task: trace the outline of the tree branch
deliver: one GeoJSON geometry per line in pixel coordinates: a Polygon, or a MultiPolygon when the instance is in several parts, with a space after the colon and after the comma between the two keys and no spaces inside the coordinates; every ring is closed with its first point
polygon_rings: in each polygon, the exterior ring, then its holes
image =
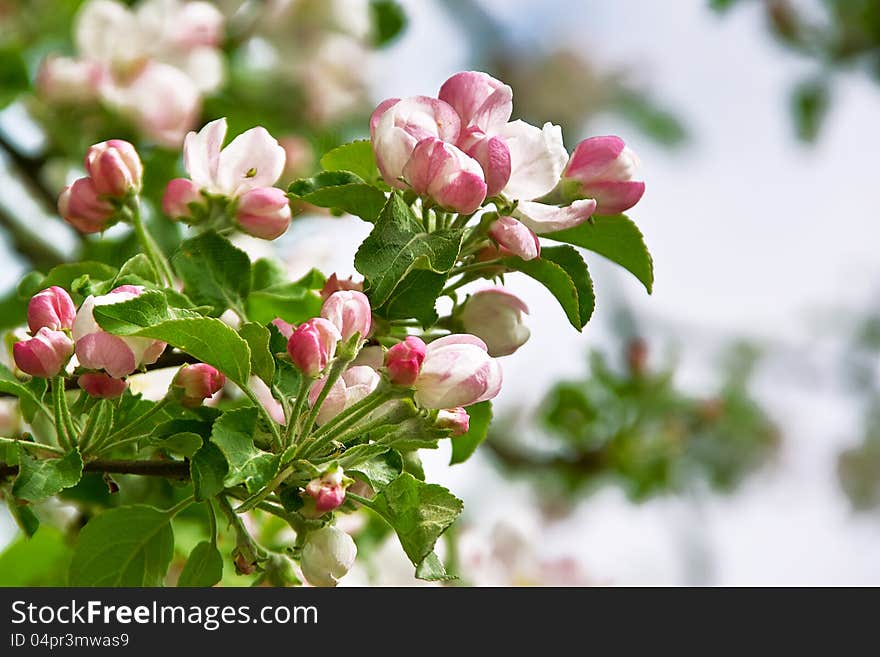
{"type": "MultiPolygon", "coordinates": [[[[85,464],[83,468],[83,472],[93,472],[113,474],[127,474],[162,477],[172,479],[187,480],[190,476],[188,461],[130,460],[99,459],[85,464]]],[[[19,466],[0,463],[0,480],[18,474],[19,466]]]]}

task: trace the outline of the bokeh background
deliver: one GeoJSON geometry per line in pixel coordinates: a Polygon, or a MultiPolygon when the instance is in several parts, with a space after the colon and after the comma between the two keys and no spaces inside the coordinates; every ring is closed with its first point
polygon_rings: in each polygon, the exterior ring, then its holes
{"type": "MultiPolygon", "coordinates": [[[[326,45],[314,36],[325,26],[252,31],[230,48],[227,87],[204,101],[204,119],[240,110],[233,126],[264,122],[273,133],[303,136],[314,151],[364,132],[369,109],[384,97],[434,93],[445,79],[458,70],[484,69],[514,86],[514,114],[533,122],[562,123],[568,148],[589,135],[618,134],[640,155],[647,194],[632,212],[654,256],[656,285],[650,297],[631,276],[594,256],[590,263],[598,294],[596,313],[582,334],[574,333],[552,298],[527,278],[512,274],[507,283],[530,307],[531,340],[504,363],[505,386],[495,405],[496,424],[488,440],[468,462],[450,467],[448,447],[422,456],[429,480],[446,485],[465,501],[465,515],[444,547],[468,584],[634,584],[669,585],[880,584],[880,431],[875,369],[880,349],[877,166],[880,138],[880,2],[865,0],[725,0],[660,3],[641,0],[403,0],[406,28],[388,43],[346,60],[346,46],[331,43],[332,65],[314,54],[326,45]],[[270,105],[254,71],[285,71],[295,45],[304,64],[284,74],[293,81],[270,105]],[[316,89],[313,78],[332,74],[337,89],[316,89]]],[[[71,173],[58,162],[78,144],[57,145],[43,130],[27,89],[0,112],[5,170],[0,197],[3,231],[0,288],[10,291],[32,264],[20,253],[30,231],[46,237],[55,258],[71,257],[95,245],[79,243],[15,169],[56,149],[40,180],[50,190],[71,173]]],[[[305,214],[274,247],[294,273],[316,266],[327,272],[354,273],[351,257],[370,227],[356,219],[305,214]]],[[[371,550],[371,562],[345,579],[348,584],[410,584],[412,570],[393,538],[371,550]]],[[[23,44],[30,81],[44,53],[69,46],[61,36],[31,43],[14,28],[26,3],[0,0],[0,45],[23,44]]],[[[13,540],[16,527],[0,513],[0,544],[13,540]]],[[[156,152],[156,162],[178,167],[176,156],[156,152]]],[[[240,16],[237,2],[223,2],[227,16],[240,16]]]]}

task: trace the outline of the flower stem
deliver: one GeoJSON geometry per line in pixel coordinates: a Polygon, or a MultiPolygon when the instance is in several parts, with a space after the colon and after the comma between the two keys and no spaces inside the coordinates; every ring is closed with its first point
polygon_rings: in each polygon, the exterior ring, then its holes
{"type": "Polygon", "coordinates": [[[313,442],[303,452],[302,456],[307,457],[318,454],[322,449],[334,441],[341,438],[342,443],[358,434],[365,433],[386,423],[390,417],[395,416],[393,411],[374,419],[362,426],[356,427],[355,424],[391,398],[390,390],[386,393],[376,396],[371,403],[359,409],[356,413],[349,415],[345,422],[337,424],[334,428],[320,435],[315,434],[313,442]],[[354,435],[345,436],[349,432],[354,435]]]}
{"type": "Polygon", "coordinates": [[[309,390],[314,380],[313,378],[303,375],[301,379],[300,385],[294,405],[288,417],[287,426],[285,431],[284,442],[285,447],[290,444],[303,409],[308,396],[309,390]]]}
{"type": "Polygon", "coordinates": [[[72,444],[67,434],[67,428],[64,420],[61,402],[61,397],[65,391],[65,385],[63,377],[53,377],[51,380],[51,387],[56,435],[59,446],[65,451],[72,449],[72,444]]]}
{"type": "Polygon", "coordinates": [[[337,381],[353,359],[337,358],[331,367],[325,379],[324,384],[304,423],[301,434],[298,439],[300,446],[297,452],[301,451],[307,442],[321,407],[329,394],[335,382],[337,381]]]}
{"type": "MultiPolygon", "coordinates": [[[[97,454],[116,447],[121,444],[124,439],[130,439],[129,433],[133,430],[137,428],[149,419],[161,411],[169,402],[168,398],[163,398],[158,401],[148,410],[118,430],[99,441],[93,447],[97,454]]],[[[137,434],[136,438],[142,436],[145,432],[137,434]]]]}
{"type": "Polygon", "coordinates": [[[174,281],[174,275],[167,260],[155,241],[146,229],[141,216],[138,197],[134,197],[133,201],[127,206],[133,227],[141,247],[155,269],[157,273],[164,281],[168,287],[173,287],[174,281]]]}
{"type": "Polygon", "coordinates": [[[64,454],[64,450],[54,446],[35,442],[3,437],[0,437],[0,444],[19,445],[28,448],[43,450],[60,455],[64,454]]]}
{"type": "Polygon", "coordinates": [[[257,408],[268,424],[272,433],[273,444],[276,450],[280,452],[283,448],[282,437],[277,422],[273,419],[268,411],[259,400],[254,392],[247,385],[239,385],[241,389],[257,408]]]}

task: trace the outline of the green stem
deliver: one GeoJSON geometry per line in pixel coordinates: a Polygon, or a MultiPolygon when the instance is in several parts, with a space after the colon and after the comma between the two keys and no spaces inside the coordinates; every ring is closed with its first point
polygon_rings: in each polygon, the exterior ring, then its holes
{"type": "Polygon", "coordinates": [[[19,445],[28,448],[32,448],[42,450],[61,455],[65,454],[65,450],[57,447],[34,442],[2,437],[0,437],[0,444],[19,445]]]}
{"type": "Polygon", "coordinates": [[[309,413],[306,418],[301,435],[298,439],[301,447],[296,451],[298,452],[306,445],[320,409],[330,392],[332,387],[346,369],[353,358],[348,359],[337,357],[330,369],[325,380],[323,387],[309,413]]]}
{"type": "Polygon", "coordinates": [[[262,489],[244,500],[234,511],[238,514],[243,513],[252,509],[262,502],[296,470],[292,465],[286,467],[277,475],[262,489]]]}
{"type": "Polygon", "coordinates": [[[277,423],[271,416],[268,411],[259,400],[251,389],[245,385],[238,386],[252,402],[267,422],[270,428],[275,449],[280,452],[283,448],[282,437],[277,423]]]}
{"type": "Polygon", "coordinates": [[[67,435],[67,428],[64,420],[61,402],[61,397],[65,391],[65,385],[63,377],[55,377],[51,379],[51,389],[57,440],[60,447],[66,451],[72,449],[72,444],[67,435]]]}
{"type": "Polygon", "coordinates": [[[62,419],[70,441],[72,448],[77,446],[79,432],[75,423],[71,415],[67,401],[66,392],[66,387],[62,378],[62,389],[59,396],[60,400],[62,419]]]}
{"type": "Polygon", "coordinates": [[[161,411],[170,402],[167,397],[159,400],[148,410],[121,428],[106,437],[93,446],[93,449],[100,452],[116,447],[122,443],[123,439],[128,439],[129,443],[132,439],[145,435],[145,431],[132,438],[129,438],[130,431],[137,428],[147,420],[161,411]]]}
{"type": "Polygon", "coordinates": [[[372,500],[363,497],[354,493],[350,491],[346,491],[346,497],[351,500],[356,502],[371,510],[375,510],[372,500]]]}
{"type": "Polygon", "coordinates": [[[309,390],[314,380],[313,378],[303,375],[300,384],[295,403],[291,412],[288,417],[287,426],[285,431],[284,442],[285,447],[290,445],[293,436],[301,414],[308,396],[309,390]]]}
{"type": "Polygon", "coordinates": [[[388,400],[392,395],[388,394],[385,399],[380,398],[370,407],[366,407],[353,416],[349,418],[348,422],[338,425],[333,429],[320,436],[316,434],[314,440],[303,453],[304,458],[319,454],[322,449],[336,440],[344,443],[360,434],[366,433],[387,423],[395,414],[394,410],[384,414],[361,426],[353,426],[359,421],[388,400]]]}
{"type": "Polygon", "coordinates": [[[501,264],[501,258],[492,260],[464,265],[454,269],[449,273],[449,277],[452,277],[461,274],[472,272],[477,272],[483,269],[494,268],[501,264]]]}
{"type": "Polygon", "coordinates": [[[361,411],[366,408],[368,413],[389,399],[394,395],[394,389],[381,382],[378,388],[364,398],[345,409],[314,432],[317,439],[333,430],[344,422],[350,422],[354,416],[363,417],[361,411]]]}
{"type": "Polygon", "coordinates": [[[217,537],[218,531],[216,512],[213,505],[213,500],[209,498],[207,501],[208,510],[209,528],[212,546],[217,547],[217,537]]]}
{"type": "Polygon", "coordinates": [[[146,229],[141,216],[138,197],[134,197],[131,203],[127,206],[132,225],[142,249],[160,277],[165,280],[165,284],[169,287],[173,287],[174,283],[174,275],[167,260],[155,241],[146,229]]]}
{"type": "Polygon", "coordinates": [[[176,516],[180,512],[189,506],[194,502],[194,496],[189,496],[172,507],[164,512],[171,517],[176,516]]]}
{"type": "Polygon", "coordinates": [[[219,495],[217,500],[221,510],[226,517],[230,526],[232,526],[236,536],[236,543],[239,548],[244,547],[257,559],[264,558],[267,553],[253,538],[247,530],[240,516],[235,512],[226,495],[219,495]]]}

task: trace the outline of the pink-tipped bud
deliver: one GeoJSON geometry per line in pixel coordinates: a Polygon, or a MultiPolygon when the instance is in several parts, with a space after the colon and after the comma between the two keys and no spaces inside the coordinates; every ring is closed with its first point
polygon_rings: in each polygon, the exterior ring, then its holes
{"type": "Polygon", "coordinates": [[[63,219],[79,231],[86,234],[101,232],[105,230],[114,213],[113,207],[105,200],[100,197],[93,180],[89,176],[77,180],[61,192],[58,202],[58,210],[63,219]]]}
{"type": "Polygon", "coordinates": [[[362,292],[363,290],[363,282],[354,281],[353,277],[344,278],[340,279],[336,273],[332,273],[325,283],[321,291],[321,298],[325,301],[334,293],[338,291],[352,290],[362,292]]]}
{"type": "Polygon", "coordinates": [[[439,411],[436,420],[436,426],[443,429],[447,429],[451,430],[453,436],[459,436],[468,432],[469,428],[469,416],[466,410],[462,407],[456,407],[451,409],[444,409],[439,411]]]}
{"type": "Polygon", "coordinates": [[[50,378],[58,375],[62,370],[73,352],[73,343],[66,333],[43,327],[32,338],[13,344],[13,354],[15,362],[18,368],[26,373],[39,378],[50,378]]]}
{"type": "Polygon", "coordinates": [[[315,509],[321,513],[333,510],[341,505],[345,499],[346,487],[353,481],[344,476],[343,468],[335,467],[324,473],[321,477],[310,480],[304,491],[315,500],[315,509]]]}
{"type": "Polygon", "coordinates": [[[487,346],[489,355],[496,357],[512,354],[529,339],[530,332],[523,322],[522,316],[529,313],[526,304],[516,296],[508,292],[503,288],[497,287],[479,291],[469,297],[461,314],[461,321],[466,331],[482,339],[487,346]]]}
{"type": "Polygon", "coordinates": [[[76,308],[69,294],[63,289],[57,286],[52,286],[41,291],[32,297],[28,303],[27,318],[29,329],[33,333],[44,327],[53,330],[71,329],[76,315],[76,308]]]}
{"type": "Polygon", "coordinates": [[[289,340],[292,335],[294,331],[294,326],[282,319],[276,317],[271,323],[276,327],[283,337],[289,340]]]}
{"type": "Polygon", "coordinates": [[[128,386],[127,380],[112,377],[107,374],[95,372],[96,373],[87,373],[80,376],[77,381],[80,388],[84,390],[89,396],[104,399],[115,399],[121,397],[128,386]]]}
{"type": "Polygon", "coordinates": [[[205,200],[196,184],[192,180],[185,178],[177,178],[169,181],[162,198],[162,207],[164,214],[173,220],[188,223],[194,218],[194,205],[202,205],[205,200]]]}
{"type": "Polygon", "coordinates": [[[347,341],[357,332],[363,339],[369,336],[372,324],[372,313],[369,299],[361,292],[353,290],[343,290],[331,294],[324,303],[321,310],[321,316],[333,323],[339,331],[342,340],[347,341]]]}
{"type": "Polygon", "coordinates": [[[214,367],[205,363],[197,363],[182,366],[176,375],[172,383],[172,388],[181,389],[182,395],[180,400],[182,405],[189,408],[199,407],[205,399],[209,399],[225,385],[226,377],[214,367]]]}
{"type": "Polygon", "coordinates": [[[453,145],[436,138],[429,137],[418,143],[403,170],[403,177],[417,194],[429,197],[441,207],[463,214],[471,214],[480,207],[487,194],[487,187],[482,169],[479,163],[453,145]]]}
{"type": "Polygon", "coordinates": [[[611,136],[590,138],[582,141],[576,147],[563,174],[562,191],[568,199],[592,198],[597,201],[596,213],[602,215],[618,214],[634,206],[641,198],[645,189],[645,183],[632,180],[640,160],[619,137],[611,136]]]}
{"type": "Polygon", "coordinates": [[[273,240],[281,236],[288,228],[291,218],[291,212],[287,196],[283,190],[273,187],[263,187],[249,190],[240,198],[236,213],[236,219],[239,226],[243,231],[253,236],[267,240],[273,240]]]}
{"type": "Polygon", "coordinates": [[[288,341],[287,350],[292,361],[301,372],[307,376],[314,377],[324,370],[329,362],[334,356],[337,343],[341,338],[339,331],[334,324],[323,318],[313,318],[296,328],[288,341]]]}
{"type": "Polygon", "coordinates": [[[405,340],[391,347],[387,352],[385,362],[389,380],[396,385],[410,387],[415,383],[426,355],[426,344],[420,338],[413,336],[408,336],[405,340]]]}
{"type": "Polygon", "coordinates": [[[515,218],[508,216],[502,216],[492,223],[489,229],[489,235],[498,245],[502,250],[519,257],[524,260],[531,260],[540,256],[540,242],[536,234],[529,228],[515,218]]]}
{"type": "Polygon", "coordinates": [[[479,163],[483,171],[487,187],[486,195],[490,197],[499,194],[507,184],[511,175],[511,157],[509,149],[504,139],[496,135],[489,135],[477,128],[469,128],[459,140],[458,145],[465,153],[479,163]]]}
{"type": "Polygon", "coordinates": [[[143,167],[135,147],[127,141],[115,139],[93,145],[89,148],[85,157],[85,168],[94,182],[95,188],[99,194],[115,197],[122,197],[131,192],[140,190],[143,176],[143,167]]]}
{"type": "Polygon", "coordinates": [[[466,334],[452,334],[433,341],[427,346],[425,359],[415,385],[415,402],[423,408],[445,409],[469,405],[494,398],[502,387],[502,374],[500,363],[489,355],[485,343],[475,336],[466,334]]]}

